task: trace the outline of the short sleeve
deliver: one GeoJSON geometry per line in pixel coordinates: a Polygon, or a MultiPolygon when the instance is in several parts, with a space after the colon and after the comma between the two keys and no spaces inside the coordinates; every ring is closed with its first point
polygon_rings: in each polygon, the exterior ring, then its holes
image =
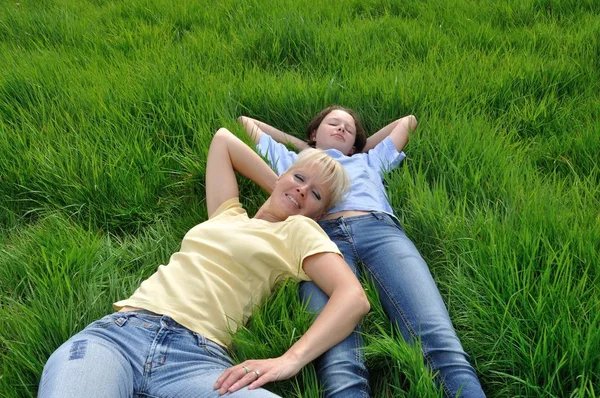
{"type": "Polygon", "coordinates": [[[335,253],[343,257],[337,246],[314,220],[303,216],[293,216],[299,218],[294,224],[294,242],[291,246],[298,264],[297,274],[300,279],[307,280],[311,280],[303,269],[303,263],[305,259],[313,255],[323,253],[335,253]]]}
{"type": "Polygon", "coordinates": [[[367,161],[370,167],[378,170],[380,174],[388,173],[399,165],[406,156],[404,152],[399,152],[396,148],[391,138],[387,137],[367,153],[367,161]]]}
{"type": "Polygon", "coordinates": [[[209,218],[212,220],[226,213],[232,213],[231,215],[243,214],[246,211],[242,207],[237,196],[233,198],[229,199],[221,204],[209,218]]]}
{"type": "Polygon", "coordinates": [[[275,141],[272,137],[265,133],[263,133],[260,138],[258,143],[256,146],[258,151],[262,156],[266,157],[277,175],[283,174],[295,162],[297,155],[295,152],[291,151],[284,145],[275,141]]]}

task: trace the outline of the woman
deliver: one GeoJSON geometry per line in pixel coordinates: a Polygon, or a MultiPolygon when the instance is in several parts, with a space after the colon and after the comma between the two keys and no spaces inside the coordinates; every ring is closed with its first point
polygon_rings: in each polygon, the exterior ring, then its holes
{"type": "MultiPolygon", "coordinates": [[[[267,157],[278,174],[284,173],[298,155],[282,144],[291,143],[301,150],[311,146],[324,150],[343,165],[350,177],[351,187],[349,194],[326,214],[319,223],[339,248],[357,276],[362,273],[375,282],[385,311],[409,343],[420,340],[425,361],[437,375],[440,384],[447,396],[480,397],[485,395],[454,330],[445,306],[427,265],[394,216],[382,181],[384,174],[398,166],[405,156],[402,151],[408,140],[408,134],[417,128],[417,120],[412,115],[396,120],[367,139],[360,121],[353,111],[339,106],[332,106],[321,111],[307,126],[305,142],[257,120],[242,116],[238,120],[255,142],[260,153],[267,157]],[[364,265],[362,269],[356,269],[359,262],[364,265]]],[[[360,353],[361,339],[358,331],[316,360],[317,373],[325,388],[326,397],[349,396],[369,396],[367,372],[360,353]]],[[[327,296],[315,285],[308,282],[300,286],[300,297],[307,302],[310,310],[317,312],[327,303],[327,296]]]]}
{"type": "Polygon", "coordinates": [[[93,323],[70,339],[54,352],[45,366],[39,389],[39,397],[124,397],[141,396],[214,397],[227,393],[234,397],[270,397],[275,395],[259,387],[266,383],[292,377],[306,364],[349,335],[369,306],[360,284],[343,260],[335,246],[311,218],[318,218],[341,197],[347,186],[345,173],[339,164],[321,151],[309,153],[278,178],[256,153],[225,129],[220,129],[214,137],[209,150],[206,173],[206,200],[210,219],[192,228],[183,239],[180,251],[172,255],[169,264],[159,266],[157,272],[143,282],[130,298],[114,303],[116,312],[93,323]],[[249,317],[254,305],[260,303],[271,291],[278,279],[289,276],[313,281],[331,297],[328,305],[303,336],[279,358],[246,361],[234,367],[226,350],[232,332],[249,317]],[[273,193],[252,219],[238,203],[238,188],[234,169],[273,193]]]}

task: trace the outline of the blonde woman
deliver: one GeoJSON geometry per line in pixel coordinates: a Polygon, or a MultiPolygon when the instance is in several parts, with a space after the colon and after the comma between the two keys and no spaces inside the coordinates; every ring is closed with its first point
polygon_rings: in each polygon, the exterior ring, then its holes
{"type": "Polygon", "coordinates": [[[350,334],[361,318],[370,308],[362,288],[335,246],[313,219],[318,219],[341,198],[349,183],[340,164],[321,151],[313,151],[300,158],[288,172],[277,177],[256,153],[224,128],[215,134],[209,150],[206,172],[206,198],[209,220],[195,226],[184,237],[180,249],[129,297],[114,304],[117,311],[93,323],[67,341],[52,354],[44,369],[39,389],[39,397],[217,397],[225,393],[232,397],[271,397],[275,395],[262,388],[264,384],[293,377],[305,365],[350,334]],[[329,303],[305,334],[278,358],[246,361],[234,367],[226,348],[231,341],[230,333],[247,320],[253,307],[270,294],[276,282],[284,276],[313,281],[330,296],[329,303]],[[249,216],[238,201],[239,193],[235,174],[236,170],[272,193],[253,218],[249,216]]]}

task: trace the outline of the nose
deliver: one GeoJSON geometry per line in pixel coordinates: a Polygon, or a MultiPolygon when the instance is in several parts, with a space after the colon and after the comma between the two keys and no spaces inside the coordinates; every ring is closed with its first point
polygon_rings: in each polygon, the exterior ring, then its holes
{"type": "Polygon", "coordinates": [[[300,188],[299,186],[297,189],[296,187],[297,192],[301,195],[302,198],[305,198],[306,192],[306,188],[304,187],[300,188]]]}

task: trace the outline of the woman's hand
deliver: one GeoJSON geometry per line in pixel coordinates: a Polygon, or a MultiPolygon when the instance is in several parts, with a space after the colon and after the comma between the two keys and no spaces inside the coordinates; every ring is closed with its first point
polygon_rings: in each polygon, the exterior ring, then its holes
{"type": "Polygon", "coordinates": [[[255,182],[270,194],[277,181],[277,176],[258,154],[225,128],[221,128],[215,133],[209,149],[206,170],[206,199],[208,214],[210,218],[221,204],[231,198],[240,196],[236,176],[236,171],[255,182]]]}
{"type": "Polygon", "coordinates": [[[298,362],[286,357],[284,353],[284,356],[272,359],[256,360],[248,360],[235,366],[229,368],[218,378],[214,388],[221,395],[228,393],[234,392],[246,386],[251,390],[258,388],[270,382],[287,379],[293,377],[300,371],[301,367],[298,362]]]}

